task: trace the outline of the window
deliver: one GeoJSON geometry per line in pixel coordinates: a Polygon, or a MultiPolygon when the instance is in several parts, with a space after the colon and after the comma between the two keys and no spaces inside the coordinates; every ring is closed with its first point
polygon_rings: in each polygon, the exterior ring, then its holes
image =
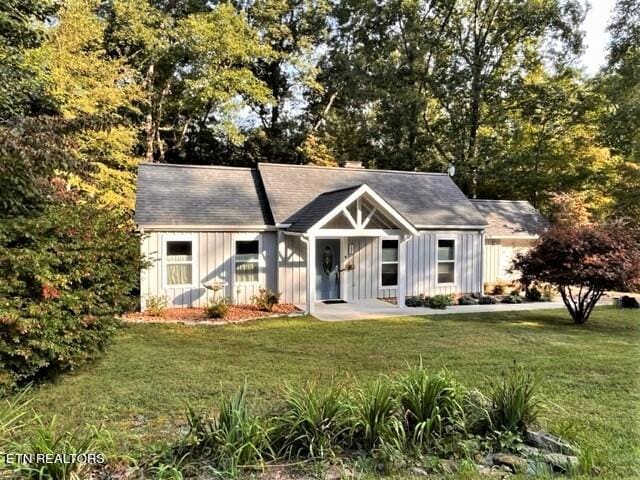
{"type": "Polygon", "coordinates": [[[166,243],[166,286],[193,285],[193,244],[192,240],[168,240],[166,243]]]}
{"type": "Polygon", "coordinates": [[[451,239],[438,239],[437,260],[437,283],[440,284],[455,283],[455,240],[451,239]]]}
{"type": "Polygon", "coordinates": [[[398,240],[382,240],[381,257],[381,286],[396,286],[398,283],[398,240]]]}
{"type": "Polygon", "coordinates": [[[235,279],[236,283],[257,283],[259,280],[259,240],[238,240],[235,244],[235,279]]]}

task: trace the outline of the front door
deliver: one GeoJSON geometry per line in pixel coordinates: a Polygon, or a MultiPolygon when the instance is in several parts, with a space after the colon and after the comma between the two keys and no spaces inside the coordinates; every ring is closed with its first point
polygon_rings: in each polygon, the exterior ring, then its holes
{"type": "Polygon", "coordinates": [[[340,298],[340,239],[316,239],[316,298],[320,300],[336,299],[340,298]]]}

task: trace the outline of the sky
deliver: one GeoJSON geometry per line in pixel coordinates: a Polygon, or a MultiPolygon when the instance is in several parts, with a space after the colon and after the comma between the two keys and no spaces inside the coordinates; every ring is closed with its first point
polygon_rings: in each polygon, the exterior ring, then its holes
{"type": "Polygon", "coordinates": [[[606,27],[611,17],[612,12],[615,5],[615,0],[592,0],[588,2],[583,0],[583,3],[590,3],[591,5],[582,28],[585,32],[585,44],[586,50],[582,57],[582,62],[585,67],[586,72],[590,75],[596,74],[600,67],[604,65],[606,61],[607,48],[609,37],[606,27]]]}

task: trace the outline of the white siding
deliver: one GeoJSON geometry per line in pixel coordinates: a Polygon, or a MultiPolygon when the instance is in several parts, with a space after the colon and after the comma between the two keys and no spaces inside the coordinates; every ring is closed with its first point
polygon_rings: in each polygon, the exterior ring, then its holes
{"type": "Polygon", "coordinates": [[[510,266],[512,261],[518,253],[525,251],[532,246],[533,241],[526,239],[487,239],[485,243],[484,276],[484,283],[508,282],[517,279],[518,273],[510,274],[506,271],[510,266]]]}
{"type": "Polygon", "coordinates": [[[278,249],[278,289],[282,294],[282,301],[287,303],[302,304],[306,303],[306,260],[307,250],[306,245],[299,236],[285,235],[279,232],[278,237],[279,244],[278,249]]]}
{"type": "Polygon", "coordinates": [[[170,306],[183,307],[195,307],[204,306],[213,295],[211,291],[202,287],[202,284],[214,280],[219,280],[227,283],[223,294],[237,303],[248,303],[260,286],[275,290],[277,286],[277,267],[276,258],[277,238],[275,232],[263,232],[259,234],[261,242],[261,262],[258,284],[234,285],[233,264],[234,241],[237,236],[246,235],[245,233],[223,232],[196,232],[184,234],[185,238],[193,236],[197,244],[196,248],[197,252],[194,264],[194,273],[196,281],[192,287],[180,288],[165,288],[163,282],[163,243],[166,236],[176,237],[181,234],[162,232],[150,232],[145,235],[141,246],[143,255],[152,265],[141,273],[141,304],[144,311],[146,299],[150,296],[166,296],[170,306]]]}

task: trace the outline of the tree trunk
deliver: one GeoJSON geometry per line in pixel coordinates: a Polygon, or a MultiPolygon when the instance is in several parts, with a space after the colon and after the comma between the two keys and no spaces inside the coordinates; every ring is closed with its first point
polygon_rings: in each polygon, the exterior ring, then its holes
{"type": "Polygon", "coordinates": [[[581,285],[575,297],[570,286],[561,286],[558,288],[564,303],[568,310],[575,324],[581,325],[586,324],[591,314],[597,303],[603,295],[604,291],[600,289],[589,286],[581,285]]]}

